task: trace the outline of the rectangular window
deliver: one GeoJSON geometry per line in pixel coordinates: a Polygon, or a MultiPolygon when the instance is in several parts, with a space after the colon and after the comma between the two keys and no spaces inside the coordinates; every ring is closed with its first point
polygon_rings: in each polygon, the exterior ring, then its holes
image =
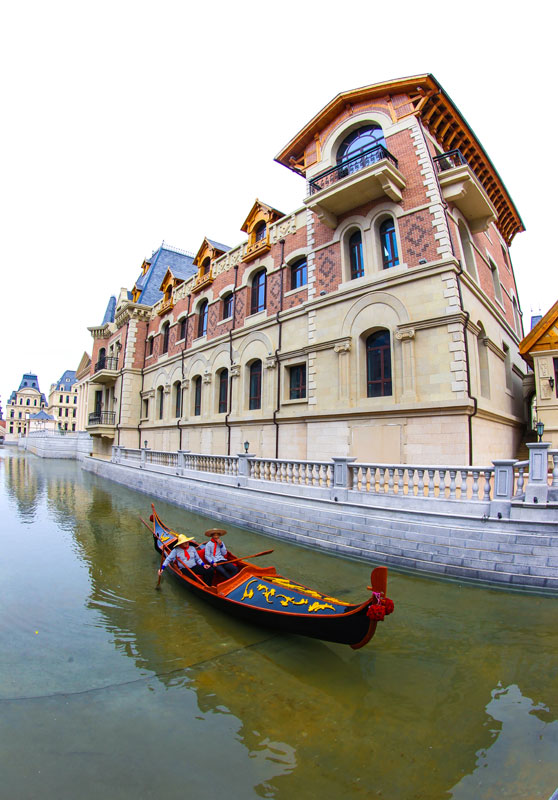
{"type": "Polygon", "coordinates": [[[232,317],[233,311],[233,299],[234,297],[232,293],[224,297],[223,304],[223,319],[227,319],[232,317]]]}
{"type": "Polygon", "coordinates": [[[495,298],[502,306],[503,300],[501,286],[498,273],[497,267],[492,260],[489,260],[489,265],[491,270],[494,290],[495,298]]]}
{"type": "Polygon", "coordinates": [[[75,405],[77,402],[77,396],[74,396],[73,401],[75,405]]]}
{"type": "Polygon", "coordinates": [[[508,346],[503,342],[503,346],[505,369],[505,377],[506,387],[508,391],[512,391],[513,389],[512,366],[511,361],[510,350],[508,346]]]}
{"type": "Polygon", "coordinates": [[[147,419],[149,415],[149,400],[144,398],[143,403],[143,419],[147,419]]]}
{"type": "Polygon", "coordinates": [[[257,361],[252,364],[250,368],[249,393],[249,410],[256,410],[261,408],[261,389],[262,367],[262,361],[257,361]]]}
{"type": "Polygon", "coordinates": [[[62,403],[63,401],[63,397],[61,394],[59,397],[59,402],[62,403]]]}
{"type": "Polygon", "coordinates": [[[201,390],[202,386],[201,382],[201,378],[199,375],[195,380],[194,403],[194,415],[197,416],[201,415],[201,390]]]}
{"type": "Polygon", "coordinates": [[[558,358],[554,357],[553,359],[554,373],[554,377],[555,383],[554,388],[556,397],[558,397],[558,358]]]}
{"type": "Polygon", "coordinates": [[[228,370],[225,369],[220,372],[219,377],[219,398],[218,413],[227,413],[228,397],[228,370]]]}
{"type": "Polygon", "coordinates": [[[186,333],[186,318],[182,318],[180,321],[180,332],[179,336],[180,340],[181,340],[185,339],[186,333]]]}
{"type": "Polygon", "coordinates": [[[297,365],[290,368],[290,384],[289,399],[302,399],[306,398],[306,365],[297,365]]]}
{"type": "Polygon", "coordinates": [[[75,432],[76,426],[74,422],[72,425],[72,431],[75,432]]]}

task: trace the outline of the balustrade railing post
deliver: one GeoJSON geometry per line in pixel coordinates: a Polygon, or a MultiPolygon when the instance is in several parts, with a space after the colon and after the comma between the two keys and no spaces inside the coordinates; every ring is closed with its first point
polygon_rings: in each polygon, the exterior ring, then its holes
{"type": "Polygon", "coordinates": [[[494,469],[494,484],[492,498],[490,502],[490,516],[495,516],[509,518],[511,507],[511,502],[514,492],[514,483],[515,459],[500,459],[493,461],[494,469]]]}
{"type": "Polygon", "coordinates": [[[187,454],[191,452],[190,450],[177,450],[177,466],[179,474],[184,475],[187,465],[187,457],[186,459],[187,454]]]}
{"type": "Polygon", "coordinates": [[[238,466],[237,483],[238,487],[246,487],[250,474],[250,459],[255,458],[255,454],[243,453],[237,454],[238,462],[238,466]]]}
{"type": "Polygon", "coordinates": [[[529,450],[529,476],[527,485],[525,491],[525,503],[541,504],[545,505],[548,500],[548,451],[550,446],[550,442],[535,442],[526,444],[529,450]]]}
{"type": "Polygon", "coordinates": [[[147,448],[141,448],[140,453],[140,469],[144,469],[146,464],[146,456],[147,448]]]}
{"type": "Polygon", "coordinates": [[[112,450],[111,461],[114,463],[120,463],[120,446],[116,446],[112,445],[112,450]]]}
{"type": "Polygon", "coordinates": [[[348,465],[356,461],[356,457],[333,457],[333,483],[330,489],[331,498],[336,502],[346,502],[348,495],[348,490],[353,488],[352,484],[351,475],[348,465]]]}

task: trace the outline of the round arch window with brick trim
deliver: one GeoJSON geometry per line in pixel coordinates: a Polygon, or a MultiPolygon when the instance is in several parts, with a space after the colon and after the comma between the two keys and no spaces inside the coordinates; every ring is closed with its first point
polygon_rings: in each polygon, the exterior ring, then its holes
{"type": "Polygon", "coordinates": [[[339,165],[349,161],[355,157],[358,164],[357,168],[361,169],[360,159],[356,158],[360,155],[362,156],[374,148],[380,145],[385,147],[385,139],[382,128],[378,125],[374,124],[369,124],[358,128],[350,133],[342,142],[337,152],[337,164],[339,165]]]}
{"type": "Polygon", "coordinates": [[[374,332],[366,338],[366,369],[367,397],[380,397],[392,395],[391,339],[389,330],[382,329],[374,332]]]}

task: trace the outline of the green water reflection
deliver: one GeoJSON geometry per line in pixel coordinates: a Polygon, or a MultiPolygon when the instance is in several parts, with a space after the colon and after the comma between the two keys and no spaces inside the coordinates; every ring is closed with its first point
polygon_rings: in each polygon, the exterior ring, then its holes
{"type": "MultiPolygon", "coordinates": [[[[158,559],[138,515],[149,515],[149,498],[81,471],[75,462],[46,461],[0,449],[0,716],[0,769],[3,798],[213,798],[223,794],[235,798],[456,798],[548,798],[558,784],[557,602],[552,598],[506,593],[390,572],[389,592],[397,609],[363,651],[279,634],[235,622],[190,596],[165,575],[162,592],[154,592],[158,559]]],[[[299,548],[229,526],[228,542],[236,553],[275,549],[263,563],[274,563],[282,573],[345,598],[362,599],[369,580],[369,566],[299,548]]],[[[201,533],[211,522],[160,502],[157,507],[169,524],[201,533]]]]}

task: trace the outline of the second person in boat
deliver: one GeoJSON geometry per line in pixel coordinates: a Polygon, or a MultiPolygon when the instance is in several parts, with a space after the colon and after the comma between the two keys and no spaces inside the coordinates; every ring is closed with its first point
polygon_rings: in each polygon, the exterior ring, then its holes
{"type": "Polygon", "coordinates": [[[221,537],[225,535],[226,531],[222,529],[210,529],[205,532],[205,536],[210,538],[205,547],[205,562],[210,565],[225,579],[233,577],[238,571],[238,567],[234,564],[228,563],[226,559],[227,553],[227,549],[221,537]]]}
{"type": "Polygon", "coordinates": [[[163,571],[170,563],[174,563],[180,571],[186,574],[190,571],[196,574],[207,584],[211,584],[212,575],[207,564],[204,564],[197,552],[195,545],[190,544],[194,541],[194,537],[190,537],[180,534],[174,548],[163,562],[157,574],[161,576],[163,571]]]}

